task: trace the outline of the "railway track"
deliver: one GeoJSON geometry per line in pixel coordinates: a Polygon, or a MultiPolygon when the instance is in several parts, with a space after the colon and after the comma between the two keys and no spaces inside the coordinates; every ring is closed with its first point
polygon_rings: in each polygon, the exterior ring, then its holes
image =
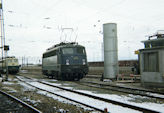
{"type": "Polygon", "coordinates": [[[42,112],[32,106],[21,100],[1,90],[0,91],[0,102],[1,100],[0,108],[0,112],[5,113],[19,113],[17,112],[22,113],[42,113],[42,112]]]}
{"type": "MultiPolygon", "coordinates": [[[[64,96],[58,94],[54,92],[48,91],[48,90],[37,87],[34,85],[30,85],[32,84],[28,83],[24,80],[18,77],[17,78],[17,79],[35,88],[39,90],[44,91],[57,96],[65,99],[79,104],[83,105],[92,109],[94,109],[101,112],[104,112],[104,110],[91,106],[81,102],[74,100],[64,96]]],[[[41,82],[42,81],[36,81],[35,79],[35,82],[40,82],[38,83],[46,84],[41,82]]],[[[29,77],[25,77],[27,79],[31,79],[29,77]]],[[[51,86],[50,84],[49,86],[51,86]]]]}
{"type": "Polygon", "coordinates": [[[91,105],[92,104],[87,104],[79,101],[75,99],[72,99],[68,97],[66,97],[56,92],[49,91],[45,89],[41,88],[37,86],[35,85],[37,84],[32,84],[32,80],[33,82],[37,82],[38,85],[38,82],[41,86],[41,84],[47,86],[54,88],[57,88],[59,91],[59,89],[68,92],[66,93],[70,92],[70,95],[74,95],[74,93],[77,97],[77,95],[84,96],[85,96],[86,99],[91,99],[92,97],[92,100],[96,101],[100,101],[105,103],[112,104],[116,106],[126,107],[124,108],[134,110],[140,111],[144,113],[160,113],[157,111],[153,110],[136,106],[129,104],[113,100],[100,97],[85,93],[77,91],[70,89],[65,88],[49,83],[44,81],[40,81],[36,79],[34,79],[27,77],[26,78],[22,77],[17,77],[19,80],[25,82],[27,84],[40,90],[46,91],[47,92],[58,96],[74,102],[78,103],[91,108],[101,112],[105,112],[104,111],[102,108],[98,108],[91,105]],[[26,82],[29,81],[31,82],[26,82]]]}
{"type": "Polygon", "coordinates": [[[81,81],[83,82],[79,81],[81,82],[74,82],[81,85],[84,85],[90,87],[99,88],[103,89],[108,90],[116,91],[125,93],[130,94],[143,96],[157,99],[164,99],[164,93],[162,92],[156,92],[154,91],[141,89],[137,88],[133,88],[121,86],[109,84],[105,84],[93,82],[87,82],[81,81]]]}

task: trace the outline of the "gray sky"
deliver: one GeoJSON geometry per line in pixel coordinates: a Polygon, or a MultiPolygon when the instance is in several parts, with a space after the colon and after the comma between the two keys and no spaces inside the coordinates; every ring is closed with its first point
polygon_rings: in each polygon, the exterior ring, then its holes
{"type": "MultiPolygon", "coordinates": [[[[43,52],[49,47],[60,42],[61,41],[60,37],[65,35],[63,34],[61,35],[60,27],[70,27],[75,28],[71,40],[75,40],[75,36],[78,35],[77,42],[85,46],[87,51],[89,61],[98,61],[102,60],[102,50],[101,45],[103,40],[102,29],[102,25],[105,23],[117,23],[118,31],[118,56],[120,60],[125,59],[136,59],[137,57],[133,52],[138,49],[143,48],[143,45],[140,41],[148,39],[144,36],[150,35],[154,33],[158,30],[164,30],[164,0],[4,0],[4,14],[5,24],[6,42],[10,47],[9,55],[19,57],[23,56],[32,57],[41,57],[43,52]]],[[[69,31],[65,31],[69,40],[71,32],[69,31]]],[[[64,38],[61,39],[64,40],[64,38]]]]}

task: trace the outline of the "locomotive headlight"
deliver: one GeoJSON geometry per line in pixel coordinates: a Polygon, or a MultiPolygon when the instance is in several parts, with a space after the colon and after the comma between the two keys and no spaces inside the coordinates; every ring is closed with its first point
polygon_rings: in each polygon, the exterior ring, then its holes
{"type": "Polygon", "coordinates": [[[84,59],[82,59],[83,65],[87,64],[86,63],[86,60],[84,59]]]}
{"type": "Polygon", "coordinates": [[[66,65],[69,65],[69,60],[67,59],[66,61],[66,65]]]}

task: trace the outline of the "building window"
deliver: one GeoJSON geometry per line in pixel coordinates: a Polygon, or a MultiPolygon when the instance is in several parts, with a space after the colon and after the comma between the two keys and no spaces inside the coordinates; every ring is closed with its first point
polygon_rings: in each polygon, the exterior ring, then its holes
{"type": "Polygon", "coordinates": [[[144,53],[144,72],[159,72],[159,63],[158,56],[158,52],[152,52],[150,53],[144,53]]]}

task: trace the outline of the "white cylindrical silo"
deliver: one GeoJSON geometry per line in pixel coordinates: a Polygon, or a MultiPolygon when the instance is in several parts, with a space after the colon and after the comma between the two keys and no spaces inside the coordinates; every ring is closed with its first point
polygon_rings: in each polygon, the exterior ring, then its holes
{"type": "Polygon", "coordinates": [[[117,38],[117,27],[116,23],[106,23],[108,24],[103,24],[103,33],[104,49],[104,79],[115,79],[117,74],[118,74],[118,53],[117,38]]]}
{"type": "Polygon", "coordinates": [[[104,43],[102,41],[101,46],[101,51],[102,57],[102,61],[104,61],[104,43]]]}

